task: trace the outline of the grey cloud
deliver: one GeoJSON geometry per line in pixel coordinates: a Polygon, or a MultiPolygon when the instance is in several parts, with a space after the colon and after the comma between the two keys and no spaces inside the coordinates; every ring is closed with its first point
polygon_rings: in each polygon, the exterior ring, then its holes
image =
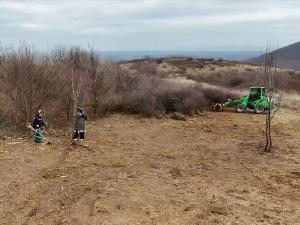
{"type": "Polygon", "coordinates": [[[31,42],[35,42],[38,46],[44,46],[64,43],[84,45],[89,42],[97,48],[104,50],[152,50],[158,50],[187,49],[198,48],[198,50],[209,48],[214,49],[236,46],[249,46],[249,49],[263,47],[268,39],[279,39],[280,43],[288,44],[294,42],[300,35],[300,31],[294,29],[300,26],[300,14],[296,13],[300,6],[300,2],[284,1],[238,1],[234,0],[204,1],[170,1],[164,0],[153,2],[144,0],[134,1],[71,1],[42,1],[11,2],[5,1],[0,1],[0,39],[5,43],[11,42],[16,43],[20,39],[25,39],[31,42]],[[261,14],[253,14],[259,12],[261,14]]]}

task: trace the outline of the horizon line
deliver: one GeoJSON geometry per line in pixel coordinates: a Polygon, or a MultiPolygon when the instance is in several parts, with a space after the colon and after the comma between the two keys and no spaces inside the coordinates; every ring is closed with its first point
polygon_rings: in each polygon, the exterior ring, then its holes
{"type": "Polygon", "coordinates": [[[95,51],[104,52],[259,52],[262,50],[97,50],[95,51]]]}

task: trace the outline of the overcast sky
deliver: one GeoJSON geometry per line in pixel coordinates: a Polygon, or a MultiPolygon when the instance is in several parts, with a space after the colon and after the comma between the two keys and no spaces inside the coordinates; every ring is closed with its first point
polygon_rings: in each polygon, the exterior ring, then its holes
{"type": "Polygon", "coordinates": [[[125,0],[121,1],[115,0],[106,1],[102,0],[95,1],[85,0],[62,0],[10,1],[0,0],[0,41],[5,45],[18,44],[20,40],[25,40],[30,43],[34,43],[37,47],[46,49],[57,44],[78,45],[85,47],[88,42],[97,50],[153,50],[260,50],[264,49],[268,40],[276,45],[277,39],[280,47],[300,41],[300,0],[283,0],[279,1],[271,0],[152,0],[125,0]]]}

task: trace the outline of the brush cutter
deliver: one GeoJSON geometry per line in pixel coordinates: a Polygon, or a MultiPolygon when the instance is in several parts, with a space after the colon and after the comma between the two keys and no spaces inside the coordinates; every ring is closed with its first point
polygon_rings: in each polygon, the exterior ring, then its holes
{"type": "MultiPolygon", "coordinates": [[[[32,127],[31,123],[27,123],[26,126],[26,127],[30,129],[36,133],[37,131],[32,127]]],[[[48,141],[49,144],[52,144],[52,142],[44,136],[41,134],[38,135],[42,135],[41,136],[44,140],[48,141]]]]}

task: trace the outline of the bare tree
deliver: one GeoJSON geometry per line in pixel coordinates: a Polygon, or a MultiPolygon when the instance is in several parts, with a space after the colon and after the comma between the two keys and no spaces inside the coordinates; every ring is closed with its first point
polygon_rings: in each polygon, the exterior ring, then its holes
{"type": "Polygon", "coordinates": [[[90,80],[89,85],[91,97],[90,96],[91,106],[94,114],[97,114],[100,108],[101,102],[106,97],[110,94],[110,90],[112,87],[112,82],[111,82],[113,78],[110,64],[106,61],[103,63],[101,62],[100,57],[94,50],[90,48],[88,56],[89,58],[87,72],[90,80]]]}
{"type": "Polygon", "coordinates": [[[265,135],[266,139],[265,152],[270,152],[272,149],[272,137],[271,133],[272,129],[271,127],[272,123],[271,123],[274,116],[276,112],[280,109],[281,105],[282,98],[283,92],[283,84],[280,79],[285,79],[281,76],[284,75],[278,71],[277,66],[277,61],[275,57],[271,51],[267,48],[265,56],[265,60],[264,75],[266,85],[268,88],[268,93],[267,100],[271,108],[267,112],[266,116],[265,135]]]}
{"type": "Polygon", "coordinates": [[[60,68],[62,77],[64,78],[66,84],[64,90],[63,88],[64,94],[62,101],[66,111],[67,118],[70,118],[71,114],[75,113],[78,106],[83,104],[85,99],[86,90],[87,74],[87,68],[88,57],[87,52],[76,46],[71,47],[67,48],[63,46],[57,46],[52,52],[52,59],[55,65],[56,65],[60,68]]]}
{"type": "MultiPolygon", "coordinates": [[[[260,63],[260,70],[259,77],[260,75],[260,80],[259,84],[265,86],[267,90],[266,99],[269,106],[269,110],[266,110],[265,117],[265,127],[266,128],[262,129],[254,122],[257,127],[265,136],[265,146],[264,151],[268,153],[272,151],[273,144],[272,135],[272,120],[276,113],[280,109],[282,100],[283,90],[283,81],[284,77],[282,72],[278,70],[277,65],[277,61],[268,44],[266,51],[264,55],[261,54],[260,63]]],[[[253,119],[250,114],[251,119],[253,119]]]]}
{"type": "Polygon", "coordinates": [[[88,65],[87,66],[88,57],[87,52],[82,50],[81,49],[77,47],[72,47],[68,52],[69,62],[71,66],[71,94],[73,109],[73,113],[74,117],[73,124],[74,126],[76,119],[76,115],[78,106],[82,106],[84,105],[87,89],[86,90],[87,84],[87,79],[88,79],[87,75],[88,65]]]}
{"type": "Polygon", "coordinates": [[[115,91],[117,95],[120,94],[132,92],[134,92],[138,90],[139,84],[141,80],[141,76],[139,74],[135,73],[131,73],[127,70],[124,69],[119,65],[115,63],[111,62],[111,67],[112,74],[115,80],[115,91]]]}

